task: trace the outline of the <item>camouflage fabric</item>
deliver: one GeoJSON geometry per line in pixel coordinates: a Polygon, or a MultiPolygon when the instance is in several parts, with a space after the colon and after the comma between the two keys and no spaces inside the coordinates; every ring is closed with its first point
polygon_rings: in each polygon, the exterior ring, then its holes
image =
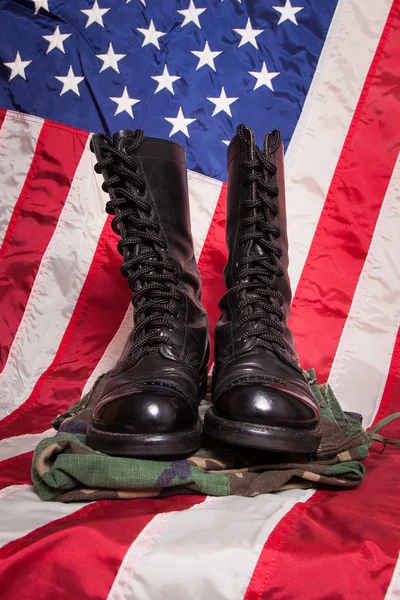
{"type": "MultiPolygon", "coordinates": [[[[93,407],[109,374],[102,375],[96,382],[91,391],[65,413],[55,419],[52,424],[58,431],[54,437],[41,441],[35,450],[32,469],[32,478],[41,499],[66,502],[118,498],[154,497],[180,493],[199,493],[216,496],[235,495],[250,496],[291,488],[331,487],[346,488],[357,486],[364,479],[365,469],[360,461],[368,457],[368,450],[373,438],[363,430],[360,415],[343,412],[330,386],[317,384],[314,370],[309,370],[307,375],[321,412],[322,440],[317,453],[307,456],[274,454],[225,445],[204,438],[203,447],[192,456],[181,460],[163,460],[111,457],[93,450],[86,445],[86,428],[90,420],[93,407]]],[[[202,414],[209,407],[205,401],[201,407],[202,414]]]]}

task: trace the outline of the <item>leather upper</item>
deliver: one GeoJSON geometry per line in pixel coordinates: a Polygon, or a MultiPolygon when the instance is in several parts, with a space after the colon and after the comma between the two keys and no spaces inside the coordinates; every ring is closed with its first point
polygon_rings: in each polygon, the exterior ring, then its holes
{"type": "MultiPolygon", "coordinates": [[[[126,433],[144,432],[151,433],[178,431],[190,428],[197,422],[197,408],[200,398],[199,390],[200,382],[206,378],[209,355],[209,339],[207,315],[201,303],[201,282],[194,254],[191,232],[185,151],[183,147],[173,142],[145,137],[140,147],[130,153],[137,165],[138,171],[145,182],[145,189],[142,198],[151,208],[150,219],[157,224],[165,247],[165,254],[175,265],[178,289],[182,291],[178,299],[170,301],[174,311],[175,330],[162,326],[158,328],[161,336],[165,336],[166,342],[160,343],[157,350],[150,354],[143,353],[140,346],[135,352],[131,352],[134,341],[134,329],[130,334],[120,357],[111,373],[103,390],[101,399],[94,409],[94,424],[101,429],[126,433]],[[175,343],[172,348],[167,339],[175,343]]],[[[126,129],[114,134],[113,140],[116,147],[122,150],[131,144],[134,133],[126,129]]],[[[132,251],[139,255],[147,249],[137,244],[132,249],[124,250],[124,260],[128,259],[132,251]]],[[[127,221],[128,235],[135,236],[134,230],[127,221]]]]}
{"type": "Polygon", "coordinates": [[[252,241],[240,246],[239,241],[244,232],[243,220],[256,215],[256,209],[244,206],[244,202],[255,198],[256,183],[246,184],[247,169],[244,162],[255,159],[255,139],[251,132],[251,144],[247,145],[236,136],[228,147],[228,171],[226,239],[229,255],[224,274],[227,291],[219,303],[221,315],[215,329],[215,366],[213,382],[214,413],[231,420],[249,420],[253,422],[273,423],[280,422],[283,427],[299,421],[301,427],[315,426],[318,419],[318,411],[310,388],[301,370],[292,334],[287,325],[291,299],[291,291],[288,273],[288,248],[282,143],[273,155],[269,151],[269,135],[265,138],[263,150],[277,169],[275,177],[264,173],[271,185],[280,189],[275,201],[278,215],[267,214],[270,224],[279,229],[280,236],[270,240],[283,252],[279,264],[284,273],[282,277],[273,276],[276,288],[283,296],[283,327],[284,349],[276,346],[273,352],[258,344],[257,336],[246,337],[246,332],[254,329],[262,331],[269,330],[268,325],[262,322],[240,323],[238,317],[238,303],[254,292],[245,290],[237,297],[230,292],[237,282],[240,269],[239,261],[251,253],[263,253],[262,248],[252,241]]]}

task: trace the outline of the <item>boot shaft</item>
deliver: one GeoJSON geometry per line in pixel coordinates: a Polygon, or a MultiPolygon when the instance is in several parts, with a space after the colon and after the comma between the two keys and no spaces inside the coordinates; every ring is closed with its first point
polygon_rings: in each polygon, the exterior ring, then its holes
{"type": "MultiPolygon", "coordinates": [[[[183,283],[193,288],[196,296],[200,294],[201,286],[193,249],[193,242],[191,230],[190,210],[187,179],[186,156],[185,150],[180,144],[167,140],[145,137],[139,147],[130,152],[130,155],[137,164],[139,172],[145,180],[145,201],[151,206],[152,210],[150,217],[160,228],[160,234],[171,258],[178,263],[183,283]]],[[[129,130],[121,130],[114,134],[113,141],[116,148],[123,150],[129,147],[134,137],[134,132],[129,130]]],[[[140,253],[140,247],[135,250],[140,253]]]]}
{"type": "Polygon", "coordinates": [[[184,147],[171,141],[144,137],[141,131],[122,130],[115,133],[112,139],[102,134],[93,135],[91,146],[98,160],[94,170],[104,176],[103,189],[109,193],[110,199],[106,206],[107,213],[114,215],[111,228],[119,235],[118,250],[123,258],[122,274],[128,278],[128,286],[132,289],[135,325],[114,371],[122,370],[146,356],[147,362],[151,361],[151,354],[161,355],[172,360],[192,361],[198,367],[207,362],[208,342],[208,328],[207,317],[201,302],[201,280],[194,254],[190,223],[190,215],[185,154],[184,147]]]}
{"type": "MultiPolygon", "coordinates": [[[[243,229],[243,221],[250,216],[255,216],[260,209],[255,208],[251,209],[243,206],[244,202],[256,199],[257,182],[244,186],[250,170],[245,163],[256,159],[256,141],[250,129],[249,131],[249,146],[235,136],[228,147],[228,174],[226,215],[227,219],[226,232],[226,239],[229,255],[228,261],[224,272],[226,285],[228,290],[237,282],[238,270],[237,264],[242,257],[246,256],[251,252],[263,252],[257,244],[252,243],[239,248],[241,234],[258,229],[254,225],[243,229]]],[[[277,187],[278,195],[272,200],[277,209],[277,215],[272,215],[269,211],[265,214],[265,218],[271,225],[279,230],[279,237],[274,239],[270,234],[266,234],[267,239],[280,249],[281,255],[278,262],[283,272],[282,276],[275,279],[275,283],[284,300],[285,315],[287,320],[292,296],[288,270],[288,246],[285,191],[284,170],[284,150],[282,142],[272,153],[270,149],[275,143],[274,134],[267,134],[264,139],[263,150],[268,159],[276,168],[276,174],[272,175],[264,171],[261,176],[273,187],[277,187]]],[[[275,260],[272,256],[270,260],[275,260]]]]}

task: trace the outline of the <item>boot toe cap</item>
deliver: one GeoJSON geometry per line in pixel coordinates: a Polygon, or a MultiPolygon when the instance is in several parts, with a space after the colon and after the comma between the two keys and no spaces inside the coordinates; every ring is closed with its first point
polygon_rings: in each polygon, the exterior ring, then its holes
{"type": "Polygon", "coordinates": [[[186,401],[172,394],[166,393],[162,394],[149,392],[139,392],[111,400],[100,405],[94,416],[95,426],[100,430],[114,433],[131,434],[152,434],[177,433],[191,429],[196,426],[197,418],[196,410],[186,401]]]}
{"type": "Polygon", "coordinates": [[[214,406],[215,413],[220,417],[233,421],[268,426],[307,429],[314,428],[318,422],[318,415],[316,410],[296,397],[287,392],[270,387],[258,385],[235,387],[222,394],[214,406]]]}

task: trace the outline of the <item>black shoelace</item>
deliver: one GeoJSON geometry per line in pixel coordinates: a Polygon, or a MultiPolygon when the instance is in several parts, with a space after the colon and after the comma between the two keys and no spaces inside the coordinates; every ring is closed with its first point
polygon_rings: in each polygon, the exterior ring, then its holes
{"type": "MultiPolygon", "coordinates": [[[[240,342],[252,336],[257,338],[257,344],[273,351],[278,347],[284,348],[283,325],[283,298],[276,286],[276,279],[284,275],[279,263],[282,253],[273,241],[281,235],[279,229],[270,224],[270,214],[274,218],[277,214],[277,207],[274,201],[280,191],[268,181],[276,174],[277,168],[259,148],[255,146],[255,157],[244,164],[247,174],[244,185],[255,184],[255,194],[253,198],[245,201],[242,206],[249,209],[255,209],[254,214],[243,220],[241,229],[251,229],[239,238],[239,246],[253,242],[263,250],[262,254],[250,253],[236,263],[239,268],[238,281],[230,291],[237,296],[249,291],[250,295],[243,294],[243,298],[238,304],[239,327],[245,324],[254,324],[254,327],[241,336],[240,342]],[[269,329],[259,330],[258,323],[264,323],[269,329]]],[[[275,130],[271,134],[273,142],[270,144],[269,151],[272,155],[278,148],[281,142],[281,133],[275,130]]],[[[251,146],[245,125],[238,125],[237,134],[242,143],[251,146]]]]}
{"type": "Polygon", "coordinates": [[[95,134],[94,141],[101,154],[101,159],[95,164],[95,172],[100,173],[105,170],[102,189],[112,197],[106,204],[106,212],[114,217],[112,221],[112,230],[121,237],[117,247],[124,260],[121,272],[128,279],[128,286],[134,294],[132,300],[134,308],[135,324],[133,335],[133,344],[128,354],[132,355],[139,350],[143,354],[157,352],[160,344],[165,343],[171,347],[175,346],[173,340],[161,332],[160,327],[172,331],[176,329],[177,314],[175,308],[175,301],[181,300],[181,294],[177,288],[178,282],[175,265],[167,256],[168,251],[160,235],[159,225],[149,218],[152,211],[150,206],[145,200],[145,182],[140,174],[136,163],[130,154],[143,143],[143,131],[135,130],[131,144],[122,150],[115,147],[112,139],[104,134],[95,134]]]}

